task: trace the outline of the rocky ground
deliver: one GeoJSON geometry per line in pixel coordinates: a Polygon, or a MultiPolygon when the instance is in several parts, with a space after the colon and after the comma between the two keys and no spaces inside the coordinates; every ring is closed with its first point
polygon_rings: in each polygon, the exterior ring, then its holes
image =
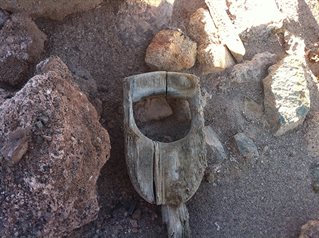
{"type": "MultiPolygon", "coordinates": [[[[190,225],[193,237],[298,237],[302,226],[309,220],[319,219],[318,170],[318,129],[319,102],[316,77],[308,77],[310,70],[316,75],[315,55],[319,32],[319,6],[316,0],[238,1],[226,0],[225,7],[246,49],[243,62],[234,63],[237,59],[213,65],[218,72],[207,72],[207,65],[203,67],[196,61],[195,66],[189,65],[181,67],[184,72],[193,73],[200,77],[203,94],[206,98],[205,117],[206,132],[212,136],[208,141],[208,165],[207,176],[194,196],[187,204],[190,215],[190,225]],[[289,75],[290,66],[295,66],[295,61],[288,61],[287,67],[279,62],[287,52],[298,59],[296,64],[298,69],[306,65],[305,70],[295,74],[302,75],[300,82],[289,81],[291,90],[285,90],[285,81],[272,81],[281,91],[270,91],[276,95],[283,92],[291,101],[277,101],[283,105],[273,112],[272,102],[265,100],[269,86],[267,79],[269,65],[278,64],[269,71],[273,79],[289,75]],[[314,59],[304,63],[304,54],[297,51],[303,48],[303,40],[307,49],[314,49],[314,59]],[[282,116],[288,124],[279,124],[266,117],[273,114],[282,116]],[[304,110],[297,114],[300,104],[304,110]],[[219,70],[227,64],[227,69],[219,70]]],[[[91,119],[95,124],[98,113],[102,113],[100,121],[109,134],[112,148],[110,157],[101,171],[97,183],[97,191],[100,208],[97,219],[73,231],[68,237],[166,237],[166,227],[162,224],[160,208],[145,202],[134,190],[127,174],[124,151],[122,100],[122,81],[124,77],[154,70],[145,63],[145,54],[152,39],[162,29],[180,30],[187,35],[192,35],[188,26],[192,14],[200,7],[205,7],[204,1],[177,0],[173,1],[106,0],[93,2],[93,6],[69,6],[65,9],[74,14],[64,17],[65,11],[56,14],[45,9],[35,9],[31,14],[37,27],[26,21],[28,31],[23,31],[18,35],[31,34],[40,52],[33,50],[32,42],[15,36],[7,41],[13,25],[4,25],[0,38],[0,43],[13,52],[9,56],[0,50],[0,108],[4,114],[4,104],[12,105],[8,102],[22,83],[40,72],[35,72],[35,64],[56,54],[69,68],[73,77],[98,112],[91,119]],[[17,72],[19,86],[5,82],[10,71],[3,70],[5,65],[12,65],[17,62],[25,68],[23,73],[17,72]],[[16,53],[17,43],[26,42],[23,50],[16,53]],[[42,42],[46,39],[45,44],[42,51],[42,42]]],[[[197,42],[198,46],[214,43],[219,44],[214,38],[203,42],[197,42]]],[[[7,6],[0,0],[0,6],[14,12],[14,6],[7,6]]],[[[317,222],[313,222],[302,228],[316,227],[317,222]]],[[[304,237],[317,229],[303,232],[304,237]]],[[[75,103],[79,88],[74,89],[75,103]]],[[[2,19],[9,17],[0,14],[0,29],[2,19]]],[[[9,24],[16,24],[19,15],[9,24]]],[[[83,112],[81,121],[88,119],[83,112]]],[[[93,151],[98,150],[99,146],[93,146],[93,151]]],[[[69,118],[78,123],[77,118],[69,118]]],[[[81,112],[85,109],[75,108],[81,112]]],[[[23,9],[31,9],[26,5],[23,9]]]]}

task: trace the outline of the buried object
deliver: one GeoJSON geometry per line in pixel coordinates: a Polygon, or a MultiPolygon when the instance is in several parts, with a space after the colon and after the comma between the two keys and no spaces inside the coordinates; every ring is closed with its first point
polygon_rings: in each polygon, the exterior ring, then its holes
{"type": "Polygon", "coordinates": [[[162,205],[162,210],[163,220],[167,225],[169,237],[190,237],[188,219],[188,212],[185,204],[194,194],[197,190],[202,180],[207,163],[206,160],[204,132],[203,104],[200,92],[199,82],[196,76],[189,74],[160,71],[137,75],[126,78],[124,82],[124,115],[126,159],[129,174],[134,187],[140,195],[147,201],[154,204],[162,205]],[[133,103],[137,102],[146,97],[155,95],[162,95],[185,99],[189,102],[192,118],[189,132],[185,137],[176,141],[169,143],[165,143],[149,139],[138,128],[134,118],[133,103]]]}

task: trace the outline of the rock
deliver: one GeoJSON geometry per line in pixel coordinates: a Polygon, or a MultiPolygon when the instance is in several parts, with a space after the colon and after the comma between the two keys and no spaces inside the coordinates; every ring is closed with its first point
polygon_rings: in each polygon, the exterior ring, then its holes
{"type": "Polygon", "coordinates": [[[98,6],[103,0],[92,0],[88,1],[78,0],[65,0],[43,1],[32,0],[24,1],[0,0],[0,8],[12,12],[24,12],[31,16],[36,18],[41,17],[49,18],[53,20],[61,20],[67,15],[92,9],[98,6]]]}
{"type": "Polygon", "coordinates": [[[40,31],[34,22],[30,18],[23,15],[11,15],[11,18],[7,20],[5,24],[0,31],[0,83],[6,83],[15,86],[21,83],[25,78],[30,68],[30,64],[34,63],[38,59],[44,48],[44,43],[46,39],[46,35],[40,31]]]}
{"type": "Polygon", "coordinates": [[[0,11],[0,31],[1,29],[6,21],[7,21],[9,17],[9,13],[6,13],[8,12],[2,10],[1,8],[0,11]]]}
{"type": "Polygon", "coordinates": [[[240,64],[235,65],[231,71],[229,76],[228,77],[232,82],[243,83],[251,82],[253,81],[258,82],[267,76],[267,71],[270,66],[276,63],[277,58],[276,55],[268,52],[262,52],[264,53],[259,53],[254,56],[251,61],[246,61],[240,64]]]}
{"type": "Polygon", "coordinates": [[[205,126],[204,129],[205,139],[206,143],[207,159],[207,165],[208,165],[205,171],[205,179],[210,183],[214,181],[215,181],[217,171],[221,165],[228,157],[222,144],[219,139],[217,135],[211,126],[205,126]]]}
{"type": "Polygon", "coordinates": [[[218,31],[208,10],[203,8],[198,8],[192,15],[189,22],[188,29],[189,36],[193,39],[199,44],[203,44],[212,43],[219,44],[220,42],[218,34],[218,31]]]}
{"type": "Polygon", "coordinates": [[[13,165],[19,162],[28,150],[28,145],[30,137],[30,132],[28,128],[18,128],[12,132],[8,135],[8,139],[5,143],[0,152],[5,160],[11,165],[13,165]]]}
{"type": "Polygon", "coordinates": [[[59,237],[66,236],[73,230],[95,219],[99,210],[97,199],[96,184],[100,171],[110,154],[110,143],[107,131],[100,125],[96,111],[85,95],[73,81],[73,75],[62,62],[51,58],[41,63],[37,68],[39,74],[30,79],[21,90],[16,93],[13,97],[4,101],[0,106],[0,144],[1,152],[5,151],[4,157],[11,153],[6,153],[8,147],[20,162],[8,167],[6,160],[0,159],[0,228],[2,236],[9,237],[59,237]],[[28,140],[27,147],[23,142],[28,140]]]}
{"type": "Polygon", "coordinates": [[[147,49],[146,54],[145,60],[148,65],[152,68],[157,70],[174,71],[181,71],[185,69],[188,69],[194,66],[196,59],[196,54],[197,44],[187,37],[186,35],[179,31],[175,30],[162,30],[156,34],[147,49]]]}
{"type": "Polygon", "coordinates": [[[271,126],[275,131],[275,136],[280,136],[302,124],[310,108],[310,101],[309,90],[306,83],[312,79],[311,73],[306,67],[303,61],[297,55],[289,55],[275,65],[270,68],[270,74],[263,80],[264,94],[264,105],[266,118],[271,126]]]}
{"type": "Polygon", "coordinates": [[[256,146],[252,140],[243,133],[239,133],[234,136],[234,137],[239,153],[244,157],[248,159],[254,159],[258,158],[259,155],[258,150],[256,146]]]}
{"type": "Polygon", "coordinates": [[[300,236],[299,234],[299,238],[314,238],[319,237],[319,221],[317,220],[311,220],[302,226],[300,236]]]}
{"type": "Polygon", "coordinates": [[[228,67],[233,66],[235,62],[232,56],[226,47],[222,45],[219,39],[218,31],[208,10],[200,8],[191,16],[189,24],[188,29],[190,35],[199,45],[198,47],[197,58],[203,73],[207,74],[221,71],[228,67]]]}
{"type": "Polygon", "coordinates": [[[214,152],[213,153],[214,160],[219,163],[224,161],[227,159],[227,155],[225,151],[223,146],[214,130],[213,130],[211,126],[205,126],[204,129],[204,131],[206,143],[208,146],[207,154],[210,151],[214,152]]]}
{"type": "Polygon", "coordinates": [[[174,120],[178,120],[176,121],[181,122],[191,121],[191,114],[190,107],[188,101],[184,99],[178,98],[167,97],[166,99],[173,112],[174,118],[174,120]]]}
{"type": "Polygon", "coordinates": [[[231,21],[225,9],[226,9],[225,2],[220,0],[216,1],[208,0],[204,0],[207,6],[212,17],[214,23],[218,30],[219,37],[222,45],[226,45],[228,49],[234,58],[237,62],[241,62],[245,53],[245,48],[239,36],[237,31],[231,21]]]}
{"type": "Polygon", "coordinates": [[[155,120],[160,120],[173,114],[173,112],[165,97],[159,96],[155,96],[151,97],[148,97],[138,102],[134,105],[135,119],[136,120],[141,122],[145,122],[155,120]]]}
{"type": "Polygon", "coordinates": [[[201,44],[198,49],[197,58],[201,68],[203,74],[207,74],[217,72],[223,71],[225,69],[234,65],[235,65],[235,61],[233,59],[231,55],[225,46],[218,44],[210,43],[208,44],[201,44]]]}

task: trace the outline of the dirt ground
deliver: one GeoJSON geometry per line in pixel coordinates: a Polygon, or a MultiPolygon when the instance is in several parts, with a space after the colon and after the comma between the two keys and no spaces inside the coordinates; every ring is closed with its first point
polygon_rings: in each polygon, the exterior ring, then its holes
{"type": "MultiPolygon", "coordinates": [[[[205,113],[206,125],[211,125],[230,154],[214,183],[203,182],[195,196],[187,204],[190,215],[190,224],[193,237],[297,237],[301,226],[310,219],[319,219],[319,195],[312,191],[309,168],[319,160],[308,148],[309,142],[306,137],[309,128],[315,128],[316,114],[319,110],[318,102],[313,101],[311,111],[303,126],[281,137],[274,137],[267,127],[258,121],[249,121],[244,118],[238,105],[245,95],[262,104],[263,97],[261,84],[251,83],[236,85],[227,84],[226,73],[201,76],[202,88],[212,96],[207,102],[205,113]],[[254,162],[243,159],[233,150],[231,138],[238,132],[243,132],[254,140],[261,156],[254,162]]],[[[110,159],[102,170],[98,183],[99,200],[101,209],[95,221],[73,232],[70,237],[166,237],[166,231],[161,220],[160,208],[143,201],[134,190],[127,174],[124,153],[122,101],[122,79],[127,76],[150,71],[144,62],[145,50],[155,32],[166,26],[180,27],[183,31],[189,15],[201,5],[200,1],[175,1],[173,20],[165,25],[150,22],[151,30],[146,30],[134,22],[126,28],[121,27],[124,15],[119,11],[124,1],[108,0],[100,7],[87,12],[68,16],[61,22],[40,19],[36,22],[40,29],[47,34],[46,52],[43,58],[57,54],[75,74],[86,69],[98,83],[98,96],[103,101],[103,111],[101,121],[110,134],[112,147],[110,159]]],[[[289,15],[292,19],[288,25],[289,30],[305,39],[306,45],[319,40],[319,27],[313,13],[317,14],[318,2],[314,0],[277,0],[277,4],[282,13],[289,15]]],[[[275,36],[265,34],[266,25],[257,25],[241,33],[247,52],[245,58],[250,59],[257,53],[267,51],[281,55],[284,51],[275,36]]],[[[240,20],[234,22],[238,29],[245,29],[240,20]]],[[[313,137],[314,148],[318,145],[318,138],[313,137]]],[[[189,71],[198,75],[198,70],[194,68],[189,71]]],[[[317,99],[315,90],[312,99],[317,99]]]]}

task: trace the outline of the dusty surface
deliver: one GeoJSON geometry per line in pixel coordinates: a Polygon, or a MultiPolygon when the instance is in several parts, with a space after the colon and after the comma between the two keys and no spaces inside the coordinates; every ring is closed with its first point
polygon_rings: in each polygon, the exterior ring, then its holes
{"type": "MultiPolygon", "coordinates": [[[[259,79],[251,82],[237,83],[229,80],[226,73],[211,74],[201,78],[202,88],[212,96],[207,102],[205,113],[206,125],[211,125],[218,136],[229,156],[217,175],[215,182],[209,184],[203,182],[198,191],[188,204],[191,230],[194,237],[297,237],[300,231],[300,227],[310,219],[318,219],[319,198],[312,190],[309,167],[318,160],[316,148],[309,149],[309,143],[316,144],[317,133],[309,131],[318,128],[315,118],[319,109],[318,96],[315,83],[310,93],[312,101],[310,111],[303,125],[291,132],[280,137],[274,137],[262,117],[250,118],[243,116],[243,99],[248,97],[259,105],[263,105],[263,92],[259,79]],[[231,138],[239,132],[244,132],[257,146],[260,156],[255,162],[240,157],[231,138]]],[[[122,79],[126,76],[149,71],[144,61],[145,51],[155,33],[169,24],[169,17],[163,13],[163,9],[172,9],[174,18],[170,21],[172,27],[179,27],[186,32],[189,17],[197,9],[203,6],[202,1],[177,0],[171,8],[166,4],[155,4],[133,7],[120,1],[106,0],[101,7],[87,12],[66,17],[62,23],[41,19],[37,20],[38,27],[48,35],[45,57],[51,55],[59,55],[70,68],[86,69],[97,82],[98,91],[97,96],[103,103],[102,122],[111,135],[112,150],[109,162],[103,169],[98,181],[99,202],[102,207],[97,220],[73,232],[70,237],[166,237],[165,227],[161,224],[160,209],[143,201],[133,189],[126,171],[123,140],[122,89],[122,79]]],[[[246,48],[245,59],[251,59],[256,53],[269,52],[281,57],[284,47],[268,25],[270,16],[258,20],[258,25],[251,26],[247,25],[250,21],[246,21],[244,8],[240,8],[234,21],[246,48]]],[[[308,4],[303,0],[277,0],[277,5],[281,13],[290,18],[286,26],[291,32],[304,38],[307,45],[318,41],[318,3],[314,0],[307,0],[308,4]]],[[[191,72],[198,73],[196,66],[191,72]]]]}
{"type": "Polygon", "coordinates": [[[97,200],[96,183],[102,168],[109,156],[110,150],[110,143],[107,131],[101,127],[97,113],[86,97],[73,82],[73,77],[63,62],[57,58],[52,58],[43,62],[37,66],[38,74],[28,81],[26,85],[12,97],[4,101],[0,106],[0,216],[0,229],[3,237],[58,237],[66,234],[70,231],[86,224],[95,219],[99,210],[99,205],[97,200]]]}

